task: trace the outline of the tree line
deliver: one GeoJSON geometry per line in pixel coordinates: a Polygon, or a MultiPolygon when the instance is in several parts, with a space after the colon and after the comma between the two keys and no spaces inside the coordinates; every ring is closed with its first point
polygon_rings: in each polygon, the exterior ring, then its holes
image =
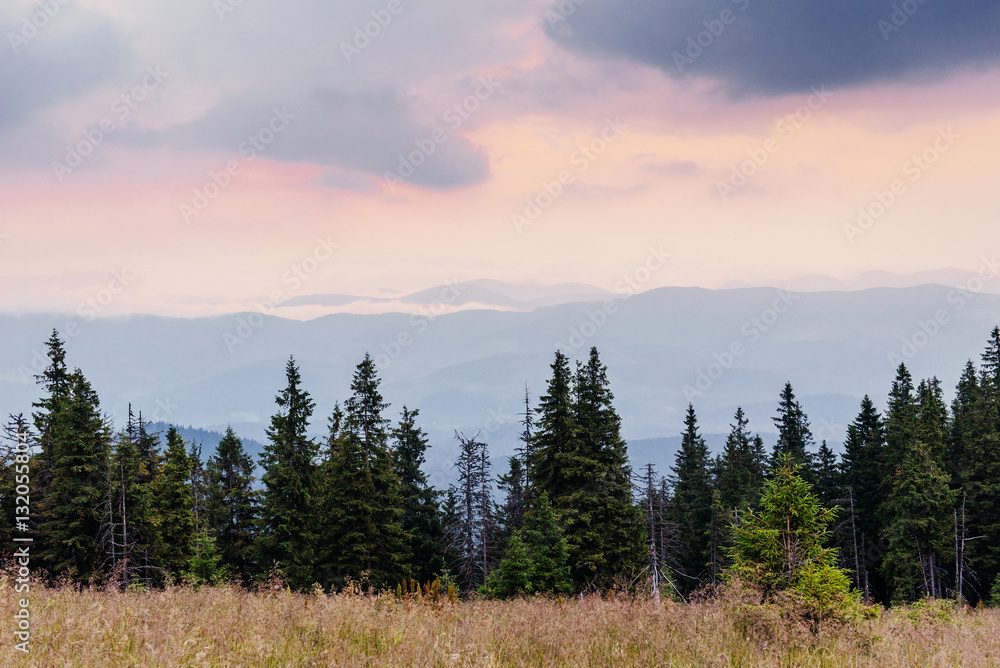
{"type": "MultiPolygon", "coordinates": [[[[255,479],[253,461],[231,428],[208,457],[173,428],[156,435],[132,408],[121,430],[102,414],[98,396],[79,368],[70,370],[57,332],[46,341],[49,365],[37,378],[43,393],[29,419],[17,414],[4,427],[0,500],[7,522],[0,525],[0,541],[11,545],[16,483],[12,461],[19,436],[33,444],[30,469],[34,554],[50,581],[147,589],[181,579],[204,585],[233,580],[248,586],[277,578],[296,589],[359,587],[379,590],[430,582],[497,597],[640,589],[681,598],[702,594],[763,558],[753,550],[779,534],[757,529],[765,517],[809,517],[831,530],[803,530],[814,538],[807,551],[828,567],[840,569],[865,599],[888,604],[948,595],[976,603],[1000,598],[1000,328],[994,328],[979,366],[968,361],[949,408],[937,377],[915,383],[904,363],[897,370],[883,415],[866,395],[839,458],[824,441],[817,446],[791,383],[782,388],[774,421],[779,437],[769,451],[739,407],[721,453],[712,457],[689,404],[675,463],[664,476],[650,466],[632,471],[607,375],[596,348],[576,364],[557,351],[545,392],[534,406],[526,388],[520,445],[501,476],[495,476],[487,444],[478,434],[457,433],[456,481],[447,490],[434,490],[422,468],[429,443],[416,410],[404,406],[394,424],[388,417],[374,360],[367,354],[354,370],[350,397],[331,408],[325,439],[309,437],[316,407],[290,357],[255,479]]],[[[801,545],[790,537],[778,565],[801,545]]]]}

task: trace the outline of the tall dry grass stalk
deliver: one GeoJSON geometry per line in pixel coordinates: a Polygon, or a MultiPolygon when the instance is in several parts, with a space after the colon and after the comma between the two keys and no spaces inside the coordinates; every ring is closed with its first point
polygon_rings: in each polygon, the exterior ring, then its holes
{"type": "Polygon", "coordinates": [[[444,597],[435,604],[396,600],[394,596],[300,595],[281,590],[257,593],[229,587],[194,589],[179,586],[156,592],[76,591],[69,587],[35,590],[31,598],[32,630],[31,654],[26,657],[14,649],[12,618],[18,596],[5,582],[0,617],[12,632],[3,634],[0,665],[69,666],[332,666],[879,666],[1000,666],[1000,610],[958,611],[945,605],[894,610],[858,625],[824,630],[816,636],[752,606],[718,600],[680,605],[668,601],[658,606],[647,600],[585,598],[564,600],[476,601],[451,604],[444,597]]]}

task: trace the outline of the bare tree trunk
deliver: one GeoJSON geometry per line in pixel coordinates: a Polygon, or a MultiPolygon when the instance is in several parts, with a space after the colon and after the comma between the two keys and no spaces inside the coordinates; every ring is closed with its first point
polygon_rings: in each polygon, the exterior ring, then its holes
{"type": "MultiPolygon", "coordinates": [[[[851,506],[851,520],[854,552],[855,572],[855,587],[859,590],[861,589],[860,582],[860,568],[858,556],[857,531],[855,521],[855,509],[853,497],[853,488],[849,487],[849,498],[851,506]]],[[[866,594],[866,603],[867,601],[867,592],[866,594]]]]}
{"type": "Polygon", "coordinates": [[[954,527],[955,571],[956,593],[956,601],[960,604],[962,600],[961,564],[959,533],[957,509],[953,510],[954,520],[954,527]]]}
{"type": "Polygon", "coordinates": [[[928,557],[930,581],[931,593],[931,597],[937,598],[938,594],[935,577],[935,553],[930,550],[928,557]]]}
{"type": "Polygon", "coordinates": [[[653,472],[652,463],[647,463],[647,491],[648,513],[650,528],[650,541],[649,564],[652,577],[652,597],[657,604],[660,601],[659,568],[659,561],[656,548],[656,527],[653,503],[653,472]]]}

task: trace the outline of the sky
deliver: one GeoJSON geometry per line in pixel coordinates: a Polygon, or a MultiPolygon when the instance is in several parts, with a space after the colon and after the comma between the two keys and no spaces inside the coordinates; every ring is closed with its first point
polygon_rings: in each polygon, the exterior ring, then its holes
{"type": "Polygon", "coordinates": [[[576,281],[615,291],[623,276],[639,277],[643,289],[667,286],[777,285],[796,276],[819,274],[845,279],[870,271],[909,273],[952,267],[978,272],[997,251],[1000,190],[1000,1],[937,0],[808,2],[793,0],[510,0],[489,3],[464,0],[286,1],[245,0],[4,0],[0,8],[0,311],[136,312],[192,316],[238,311],[307,294],[397,295],[457,281],[485,278],[542,285],[576,281]]]}

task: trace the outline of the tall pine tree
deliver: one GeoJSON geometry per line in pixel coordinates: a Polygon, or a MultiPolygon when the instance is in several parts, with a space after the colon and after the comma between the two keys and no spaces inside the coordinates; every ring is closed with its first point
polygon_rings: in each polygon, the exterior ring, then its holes
{"type": "Polygon", "coordinates": [[[404,405],[398,426],[392,431],[393,441],[392,457],[394,469],[399,480],[402,504],[401,525],[407,537],[412,576],[422,583],[433,578],[441,565],[443,532],[440,522],[440,515],[436,491],[430,486],[422,468],[426,458],[425,454],[428,447],[428,440],[424,431],[416,425],[419,410],[409,410],[404,405]]]}
{"type": "Polygon", "coordinates": [[[100,537],[104,519],[102,509],[107,499],[108,467],[112,440],[111,431],[101,415],[97,394],[79,369],[66,374],[61,342],[54,333],[49,343],[51,365],[43,375],[43,385],[51,391],[49,397],[36,405],[42,410],[34,414],[41,441],[44,486],[38,506],[40,519],[38,527],[42,545],[41,558],[53,577],[65,575],[83,584],[94,583],[103,577],[106,562],[104,548],[100,537]]]}
{"type": "Polygon", "coordinates": [[[386,587],[410,575],[408,538],[402,523],[404,512],[399,477],[394,469],[392,455],[389,450],[389,421],[382,415],[387,406],[379,390],[380,382],[374,362],[368,353],[355,370],[351,387],[353,394],[345,404],[346,412],[331,419],[329,464],[323,468],[323,500],[328,527],[323,547],[324,580],[340,586],[348,576],[355,582],[363,581],[376,588],[386,587]]]}
{"type": "Polygon", "coordinates": [[[748,422],[742,407],[738,407],[734,417],[735,421],[726,440],[723,452],[716,460],[715,469],[715,486],[719,493],[719,502],[722,508],[730,512],[738,512],[755,506],[762,491],[765,477],[764,463],[761,459],[761,454],[747,428],[748,422]]]}
{"type": "Polygon", "coordinates": [[[802,465],[801,475],[807,482],[811,482],[815,479],[811,472],[812,462],[812,456],[809,450],[813,443],[813,438],[808,420],[799,403],[796,399],[790,381],[786,383],[781,393],[778,409],[778,415],[772,419],[779,432],[779,436],[772,453],[771,466],[775,468],[783,455],[790,455],[794,461],[802,465]]]}
{"type": "Polygon", "coordinates": [[[195,524],[193,508],[194,503],[190,480],[192,465],[185,443],[176,427],[171,426],[167,432],[165,457],[162,468],[152,483],[154,525],[156,534],[153,547],[154,559],[162,574],[180,578],[188,571],[194,550],[195,524]]]}
{"type": "Polygon", "coordinates": [[[287,386],[275,397],[279,410],[272,418],[267,434],[269,439],[260,458],[263,486],[259,532],[256,539],[256,550],[261,568],[267,571],[277,567],[293,588],[304,589],[316,581],[315,567],[317,544],[316,522],[317,488],[316,461],[318,446],[306,433],[315,405],[308,392],[301,387],[301,376],[294,359],[290,358],[285,369],[287,386]]]}
{"type": "Polygon", "coordinates": [[[574,385],[573,415],[577,434],[564,458],[561,474],[570,486],[561,495],[552,497],[553,506],[561,516],[570,550],[571,572],[578,588],[608,589],[624,576],[630,579],[645,567],[647,559],[645,528],[642,511],[632,502],[632,470],[628,460],[627,447],[620,433],[621,420],[614,407],[606,367],[601,362],[596,348],[591,348],[587,362],[578,364],[574,385]]]}
{"type": "Polygon", "coordinates": [[[681,577],[677,579],[677,586],[686,594],[705,582],[705,576],[710,560],[710,531],[712,519],[712,496],[711,463],[708,447],[699,432],[694,406],[689,403],[685,420],[685,429],[672,471],[673,492],[671,513],[681,545],[677,562],[681,577]]]}
{"type": "Polygon", "coordinates": [[[848,565],[856,571],[856,583],[859,589],[867,592],[880,600],[885,600],[885,587],[881,577],[881,550],[875,549],[878,545],[880,532],[879,511],[884,499],[882,489],[884,435],[882,419],[869,396],[865,395],[861,403],[859,414],[848,427],[845,449],[841,464],[843,492],[847,497],[843,504],[848,517],[840,536],[849,530],[851,535],[842,538],[840,544],[850,551],[848,565]]]}
{"type": "Polygon", "coordinates": [[[256,506],[258,495],[254,490],[253,461],[244,448],[241,440],[229,426],[206,465],[207,479],[207,502],[208,524],[215,538],[224,564],[246,584],[255,570],[252,551],[254,537],[256,506]]]}

